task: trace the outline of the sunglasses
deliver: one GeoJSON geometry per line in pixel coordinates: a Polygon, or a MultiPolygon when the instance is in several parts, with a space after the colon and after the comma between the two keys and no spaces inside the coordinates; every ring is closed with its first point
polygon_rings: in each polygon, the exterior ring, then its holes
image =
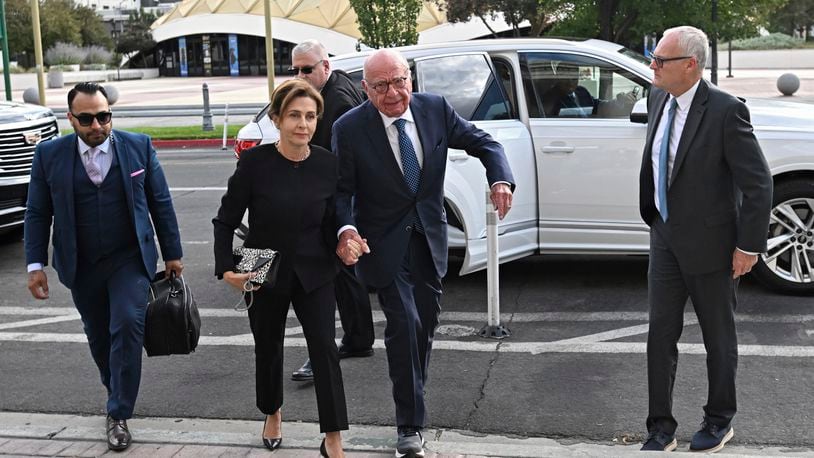
{"type": "Polygon", "coordinates": [[[324,62],[324,58],[312,65],[300,67],[291,66],[288,70],[294,74],[302,73],[306,75],[311,74],[315,68],[324,62]]]}
{"type": "Polygon", "coordinates": [[[651,53],[651,62],[654,62],[658,68],[663,68],[665,62],[667,62],[685,59],[691,58],[694,56],[684,56],[668,58],[664,58],[651,53]]]}
{"type": "Polygon", "coordinates": [[[92,125],[94,118],[101,125],[105,125],[111,122],[112,116],[112,112],[108,111],[104,111],[94,114],[82,113],[78,114],[70,113],[74,118],[78,120],[79,124],[84,127],[87,127],[92,125]]]}

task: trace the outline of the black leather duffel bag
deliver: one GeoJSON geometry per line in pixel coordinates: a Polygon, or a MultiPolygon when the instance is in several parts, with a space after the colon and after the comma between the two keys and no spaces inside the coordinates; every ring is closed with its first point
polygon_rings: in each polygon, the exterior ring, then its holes
{"type": "Polygon", "coordinates": [[[182,276],[178,277],[173,273],[167,279],[163,271],[157,274],[149,289],[148,304],[145,324],[144,347],[148,356],[156,356],[176,354],[188,354],[194,351],[198,344],[201,322],[199,313],[191,291],[182,276]]]}

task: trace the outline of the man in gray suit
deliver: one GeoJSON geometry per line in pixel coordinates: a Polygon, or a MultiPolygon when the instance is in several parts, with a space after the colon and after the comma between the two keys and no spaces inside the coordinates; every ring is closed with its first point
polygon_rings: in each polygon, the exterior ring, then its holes
{"type": "Polygon", "coordinates": [[[672,414],[672,395],[678,355],[677,344],[683,329],[683,315],[687,297],[691,298],[706,346],[709,390],[701,428],[692,438],[689,450],[713,452],[721,449],[734,434],[731,422],[736,412],[735,380],[738,348],[734,316],[738,278],[750,271],[760,253],[765,251],[772,194],[772,178],[750,123],[749,111],[743,102],[701,79],[707,56],[708,39],[701,30],[685,26],[666,30],[652,57],[651,67],[654,71],[653,89],[648,100],[649,124],[640,177],[640,213],[650,228],[650,263],[648,277],[650,311],[647,351],[649,396],[648,437],[641,449],[668,451],[676,448],[675,432],[678,424],[672,414]]]}

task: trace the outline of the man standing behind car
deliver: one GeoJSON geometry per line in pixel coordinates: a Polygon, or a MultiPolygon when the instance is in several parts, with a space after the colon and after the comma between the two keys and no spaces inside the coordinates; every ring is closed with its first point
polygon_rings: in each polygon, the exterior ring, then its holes
{"type": "Polygon", "coordinates": [[[104,88],[95,83],[80,83],[68,92],[68,119],[76,133],[38,144],[34,155],[25,218],[25,250],[28,274],[28,287],[35,299],[49,298],[48,282],[43,267],[48,261],[49,236],[53,222],[53,266],[63,284],[70,289],[74,303],[81,317],[92,355],[108,393],[106,435],[109,449],[119,451],[126,449],[132,441],[126,421],[132,416],[140,384],[145,315],[149,284],[156,272],[157,255],[152,221],[155,225],[167,273],[181,274],[183,268],[179,230],[168,186],[148,136],[112,130],[112,115],[104,88]]]}
{"type": "MultiPolygon", "coordinates": [[[[326,49],[318,40],[306,40],[292,49],[292,71],[296,72],[297,78],[307,81],[320,92],[324,101],[324,111],[310,143],[331,150],[331,131],[334,121],[352,108],[362,103],[364,99],[362,92],[353,82],[348,74],[340,70],[332,70],[326,49]]],[[[374,334],[371,307],[367,289],[356,277],[352,267],[344,266],[335,281],[335,294],[344,334],[339,350],[340,359],[351,357],[365,357],[373,355],[374,334]]],[[[302,367],[292,374],[292,379],[296,381],[307,381],[314,380],[310,360],[306,360],[302,367]]]]}
{"type": "Polygon", "coordinates": [[[677,344],[683,329],[683,315],[687,297],[691,298],[707,352],[708,398],[701,427],[692,438],[690,451],[713,452],[721,449],[734,435],[732,421],[737,409],[735,384],[738,348],[734,315],[738,278],[750,271],[760,253],[766,250],[768,226],[772,199],[772,177],[750,123],[750,114],[744,103],[703,80],[702,76],[707,57],[708,41],[703,31],[685,25],[667,30],[652,55],[653,85],[648,101],[648,129],[640,176],[640,210],[642,218],[651,227],[648,281],[650,311],[647,350],[649,396],[648,437],[641,450],[669,451],[676,448],[675,434],[677,423],[672,413],[672,396],[678,355],[677,344]]]}

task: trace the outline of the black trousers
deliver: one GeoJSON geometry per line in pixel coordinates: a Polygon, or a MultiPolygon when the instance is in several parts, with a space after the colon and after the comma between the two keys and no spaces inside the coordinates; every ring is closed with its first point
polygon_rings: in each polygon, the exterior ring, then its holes
{"type": "Polygon", "coordinates": [[[657,217],[650,233],[650,256],[648,276],[649,301],[650,305],[647,350],[649,398],[648,431],[660,430],[668,434],[674,434],[678,424],[672,414],[672,399],[678,356],[677,343],[683,331],[683,316],[687,297],[691,299],[700,325],[707,354],[708,388],[708,399],[704,409],[706,422],[726,427],[731,421],[737,410],[735,381],[738,355],[736,327],[734,320],[734,312],[737,303],[736,292],[738,281],[734,280],[730,269],[697,275],[683,273],[670,245],[670,228],[657,217]]]}
{"type": "Polygon", "coordinates": [[[343,266],[335,280],[335,293],[336,301],[344,334],[342,340],[343,345],[353,350],[364,350],[372,347],[374,340],[374,332],[370,300],[366,286],[359,281],[355,275],[353,266],[343,266]]]}
{"type": "Polygon", "coordinates": [[[397,426],[423,427],[426,422],[426,407],[424,401],[424,393],[428,376],[430,357],[435,330],[439,323],[441,288],[441,280],[437,275],[425,236],[413,231],[405,257],[392,283],[378,291],[380,305],[386,317],[385,340],[389,372],[393,388],[397,426]]]}
{"type": "Polygon", "coordinates": [[[314,381],[321,432],[331,432],[349,429],[343,383],[335,337],[335,308],[333,283],[328,283],[307,294],[294,274],[291,287],[288,291],[264,287],[254,292],[254,303],[248,312],[255,343],[256,367],[256,386],[257,408],[266,415],[274,414],[283,404],[283,342],[289,305],[291,303],[302,327],[314,373],[314,381]]]}

